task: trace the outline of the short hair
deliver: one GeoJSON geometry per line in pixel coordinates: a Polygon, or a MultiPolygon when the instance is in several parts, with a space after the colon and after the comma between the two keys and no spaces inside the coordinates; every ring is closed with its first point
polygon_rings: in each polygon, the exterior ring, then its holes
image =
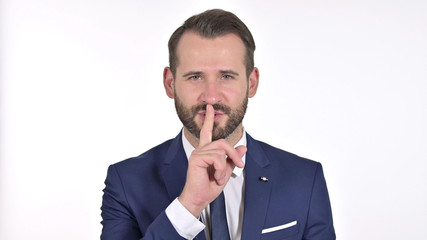
{"type": "Polygon", "coordinates": [[[233,13],[219,9],[212,9],[191,17],[184,22],[183,25],[176,29],[170,38],[168,43],[169,53],[169,65],[174,77],[176,73],[176,69],[178,65],[177,46],[180,39],[185,32],[189,31],[193,31],[205,38],[213,38],[222,36],[231,33],[236,34],[243,42],[246,48],[246,53],[244,63],[246,66],[246,73],[248,78],[254,67],[254,59],[255,43],[251,33],[245,24],[233,13]]]}

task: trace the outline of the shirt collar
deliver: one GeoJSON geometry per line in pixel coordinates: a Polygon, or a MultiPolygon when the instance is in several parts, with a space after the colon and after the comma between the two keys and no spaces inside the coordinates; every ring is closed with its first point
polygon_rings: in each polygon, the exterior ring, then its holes
{"type": "MultiPolygon", "coordinates": [[[[182,137],[183,147],[188,160],[195,148],[193,147],[185,136],[184,132],[184,128],[182,131],[182,137]]],[[[242,137],[234,147],[240,146],[242,145],[246,147],[247,146],[247,142],[246,133],[244,129],[243,132],[242,137]]],[[[241,168],[235,167],[233,171],[233,175],[238,176],[240,176],[242,173],[243,172],[243,168],[241,168]]],[[[246,154],[242,157],[242,161],[245,163],[246,154]]]]}

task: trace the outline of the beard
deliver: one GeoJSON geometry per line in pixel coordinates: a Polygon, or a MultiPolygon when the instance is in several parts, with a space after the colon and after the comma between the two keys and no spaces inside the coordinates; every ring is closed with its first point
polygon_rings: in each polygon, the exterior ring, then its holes
{"type": "MultiPolygon", "coordinates": [[[[214,122],[213,130],[212,135],[212,141],[215,141],[219,139],[224,139],[234,132],[238,126],[242,123],[247,108],[248,102],[248,98],[246,93],[246,96],[241,103],[236,109],[232,109],[228,106],[223,104],[212,104],[213,108],[217,111],[223,112],[228,118],[223,127],[218,126],[218,122],[214,122]]],[[[193,106],[189,108],[185,107],[175,92],[175,107],[179,118],[183,124],[186,129],[194,136],[198,139],[200,139],[200,135],[201,127],[198,126],[195,120],[199,112],[206,110],[207,103],[205,103],[193,106]]]]}

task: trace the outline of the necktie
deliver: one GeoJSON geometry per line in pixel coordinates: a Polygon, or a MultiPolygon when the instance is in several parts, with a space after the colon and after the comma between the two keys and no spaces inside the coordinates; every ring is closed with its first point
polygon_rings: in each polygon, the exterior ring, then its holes
{"type": "Polygon", "coordinates": [[[226,215],[225,204],[224,195],[222,191],[221,193],[214,201],[210,203],[211,227],[211,240],[230,240],[229,232],[228,227],[226,215]]]}

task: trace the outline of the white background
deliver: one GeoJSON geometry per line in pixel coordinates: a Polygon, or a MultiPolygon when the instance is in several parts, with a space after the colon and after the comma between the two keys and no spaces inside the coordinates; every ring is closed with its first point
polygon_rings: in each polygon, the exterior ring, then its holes
{"type": "Polygon", "coordinates": [[[98,239],[101,229],[100,207],[107,165],[141,153],[179,133],[181,125],[176,116],[172,100],[165,95],[162,83],[162,70],[168,63],[167,42],[170,35],[186,18],[209,8],[223,8],[234,12],[250,27],[256,41],[255,62],[261,73],[259,92],[250,102],[244,125],[252,136],[276,146],[322,163],[329,189],[338,240],[378,240],[427,239],[427,0],[378,0],[212,1],[148,1],[126,0],[120,1],[90,0],[61,1],[55,0],[2,0],[0,4],[1,153],[0,157],[0,239],[98,239]]]}

